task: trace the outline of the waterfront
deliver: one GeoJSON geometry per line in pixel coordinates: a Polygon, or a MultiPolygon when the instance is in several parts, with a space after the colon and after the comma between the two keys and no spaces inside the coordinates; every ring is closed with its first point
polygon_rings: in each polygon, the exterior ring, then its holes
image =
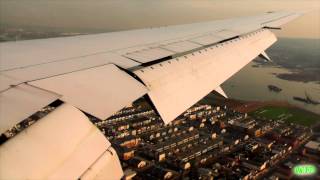
{"type": "Polygon", "coordinates": [[[297,101],[293,99],[293,96],[304,97],[306,92],[315,99],[320,100],[320,85],[315,82],[308,82],[308,83],[293,81],[283,80],[276,77],[273,73],[289,73],[290,71],[286,69],[277,67],[253,67],[251,66],[260,64],[256,62],[252,62],[241,70],[222,85],[222,86],[226,93],[229,97],[242,100],[263,101],[285,101],[304,109],[320,114],[320,105],[316,105],[308,104],[297,101]],[[269,91],[270,90],[266,87],[271,84],[275,85],[283,89],[281,92],[277,93],[269,91]]]}
{"type": "Polygon", "coordinates": [[[318,114],[320,114],[320,105],[307,104],[293,99],[293,97],[297,97],[306,98],[306,94],[316,101],[320,101],[320,39],[309,39],[287,38],[279,38],[278,41],[267,50],[267,54],[269,55],[273,62],[266,63],[262,62],[262,59],[258,58],[250,63],[229,79],[222,86],[229,97],[242,100],[257,101],[283,101],[318,114]],[[273,92],[268,89],[269,84],[270,85],[276,86],[282,89],[281,92],[273,92]],[[287,78],[283,78],[284,75],[287,78]]]}

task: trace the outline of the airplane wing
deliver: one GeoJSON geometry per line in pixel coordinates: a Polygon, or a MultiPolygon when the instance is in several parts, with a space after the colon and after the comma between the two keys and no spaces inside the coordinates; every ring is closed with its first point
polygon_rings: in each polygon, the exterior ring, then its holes
{"type": "Polygon", "coordinates": [[[23,132],[18,134],[13,138],[1,145],[0,150],[1,154],[0,169],[0,175],[1,179],[75,179],[87,177],[103,177],[111,173],[121,177],[122,173],[120,164],[117,155],[111,146],[110,142],[106,140],[104,136],[90,121],[83,113],[76,108],[68,104],[63,104],[54,111],[49,114],[23,132]]]}
{"type": "MultiPolygon", "coordinates": [[[[114,113],[142,96],[146,95],[153,105],[165,123],[169,123],[179,115],[213,90],[223,92],[220,85],[256,57],[260,55],[266,56],[264,51],[277,40],[271,29],[278,29],[284,24],[303,14],[292,12],[270,12],[256,16],[182,25],[124,31],[90,35],[0,43],[0,134],[4,132],[23,120],[31,116],[42,108],[59,99],[64,102],[63,106],[52,112],[51,118],[42,118],[38,126],[28,128],[30,135],[19,135],[0,146],[1,157],[0,170],[0,177],[13,177],[14,173],[9,168],[17,169],[16,164],[7,165],[18,159],[12,159],[17,148],[21,148],[21,144],[32,141],[39,144],[27,150],[34,152],[39,151],[39,161],[48,156],[53,156],[54,152],[46,152],[44,139],[34,138],[31,132],[45,134],[50,132],[50,124],[42,124],[56,115],[58,119],[65,116],[71,119],[84,112],[102,120],[106,119],[114,113]]],[[[87,136],[76,135],[72,138],[76,142],[87,142],[82,147],[78,147],[79,154],[67,154],[70,150],[75,148],[71,145],[64,147],[65,151],[57,159],[53,158],[47,163],[53,166],[60,164],[60,168],[41,169],[43,176],[33,176],[40,165],[35,165],[23,170],[24,163],[20,163],[20,170],[24,172],[23,177],[36,178],[51,178],[58,177],[67,171],[71,164],[81,161],[79,157],[91,140],[82,139],[87,136]],[[60,162],[55,161],[60,158],[60,162]]],[[[77,177],[98,177],[96,176],[84,176],[85,169],[93,167],[104,168],[107,159],[115,156],[103,156],[109,147],[108,142],[105,138],[97,145],[102,149],[85,162],[86,167],[79,167],[67,179],[77,177]],[[101,158],[102,164],[94,165],[101,158]]],[[[59,140],[48,136],[48,140],[60,147],[59,140]]],[[[89,127],[83,126],[69,125],[83,131],[89,127]]],[[[22,159],[27,151],[16,154],[22,159]]],[[[99,169],[95,169],[94,174],[99,174],[99,169]]],[[[98,136],[93,138],[102,138],[98,136]]]]}

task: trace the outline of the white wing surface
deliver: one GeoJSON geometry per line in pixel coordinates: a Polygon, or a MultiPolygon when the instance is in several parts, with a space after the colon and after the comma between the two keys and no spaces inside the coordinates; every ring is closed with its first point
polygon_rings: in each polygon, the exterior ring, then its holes
{"type": "Polygon", "coordinates": [[[66,74],[29,82],[29,84],[53,92],[55,92],[62,95],[61,100],[72,104],[82,110],[101,119],[106,119],[117,111],[145,94],[147,90],[142,84],[112,64],[107,65],[66,74]]]}
{"type": "Polygon", "coordinates": [[[277,38],[268,30],[260,30],[223,43],[207,48],[158,64],[135,71],[135,74],[145,83],[149,90],[148,94],[162,118],[166,123],[170,122],[186,110],[213,90],[217,88],[226,80],[275,42],[277,38]]]}
{"type": "MultiPolygon", "coordinates": [[[[77,179],[85,173],[93,165],[98,161],[106,161],[105,155],[110,147],[110,143],[104,136],[89,120],[82,112],[68,104],[64,104],[31,126],[0,146],[0,179],[77,179]]],[[[118,159],[115,152],[114,155],[116,161],[111,161],[114,171],[121,170],[118,159]]],[[[97,175],[103,166],[95,170],[97,175]]],[[[120,177],[121,177],[122,171],[120,171],[120,177]]]]}
{"type": "Polygon", "coordinates": [[[124,31],[90,35],[0,43],[0,134],[4,132],[58,99],[64,102],[61,106],[0,146],[0,179],[102,179],[106,179],[110,174],[118,180],[123,174],[116,154],[102,134],[91,124],[83,112],[92,115],[99,119],[106,119],[114,113],[142,96],[147,94],[165,123],[169,123],[180,114],[213,90],[220,90],[220,85],[256,57],[260,55],[267,57],[264,51],[276,41],[275,35],[269,29],[278,29],[283,24],[301,15],[296,12],[273,12],[250,17],[246,17],[200,23],[124,31]]]}
{"type": "Polygon", "coordinates": [[[61,97],[60,95],[47,91],[25,84],[22,84],[11,88],[0,95],[0,132],[1,134],[12,127],[17,124],[21,121],[27,118],[44,107],[61,97]]]}

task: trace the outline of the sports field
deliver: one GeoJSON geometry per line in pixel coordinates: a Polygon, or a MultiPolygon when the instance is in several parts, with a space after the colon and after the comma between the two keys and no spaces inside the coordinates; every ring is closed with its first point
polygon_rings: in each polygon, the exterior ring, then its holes
{"type": "Polygon", "coordinates": [[[295,123],[307,126],[310,126],[320,121],[320,115],[315,114],[301,109],[289,107],[262,107],[264,108],[259,108],[259,109],[250,113],[249,114],[254,117],[264,117],[270,119],[279,120],[283,120],[290,123],[295,123]]]}

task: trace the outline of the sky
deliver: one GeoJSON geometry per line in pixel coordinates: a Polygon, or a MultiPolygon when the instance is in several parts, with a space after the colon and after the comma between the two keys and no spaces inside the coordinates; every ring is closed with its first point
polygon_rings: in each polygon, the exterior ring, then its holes
{"type": "Polygon", "coordinates": [[[15,27],[41,29],[70,32],[105,32],[141,28],[190,23],[243,16],[249,16],[269,11],[286,10],[297,10],[308,11],[308,14],[284,26],[282,31],[277,32],[278,36],[283,37],[306,38],[315,38],[320,39],[320,0],[66,0],[0,0],[0,27],[15,27]]]}

